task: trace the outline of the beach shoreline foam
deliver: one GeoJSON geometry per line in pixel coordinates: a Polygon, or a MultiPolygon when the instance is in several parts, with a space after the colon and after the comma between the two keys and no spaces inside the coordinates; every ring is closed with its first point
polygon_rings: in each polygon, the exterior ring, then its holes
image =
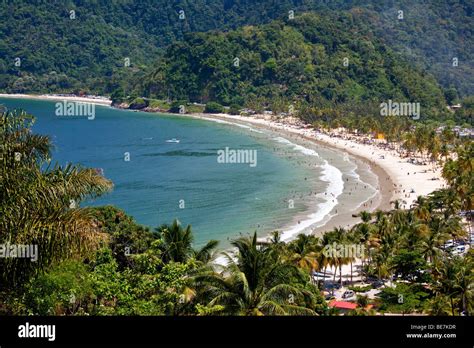
{"type": "Polygon", "coordinates": [[[200,114],[196,115],[191,115],[206,119],[219,118],[258,125],[274,130],[282,130],[318,144],[343,151],[351,155],[364,161],[372,167],[380,167],[400,190],[392,190],[392,195],[391,200],[399,199],[405,201],[406,208],[410,207],[419,195],[426,195],[444,186],[444,182],[441,175],[441,168],[436,168],[430,164],[414,164],[396,154],[395,151],[391,151],[378,147],[374,144],[362,144],[353,140],[334,136],[308,129],[303,129],[296,126],[285,125],[271,120],[266,120],[262,118],[249,116],[233,116],[225,114],[218,114],[214,115],[206,114],[200,114]],[[418,188],[414,193],[408,196],[409,192],[403,193],[403,189],[413,188],[418,188]]]}
{"type": "MultiPolygon", "coordinates": [[[[382,187],[378,188],[376,194],[377,197],[373,197],[374,203],[365,207],[361,206],[350,209],[337,209],[339,202],[334,205],[327,205],[323,207],[327,202],[320,204],[314,208],[302,215],[296,216],[293,224],[282,232],[282,239],[286,241],[290,240],[300,233],[307,227],[311,225],[316,225],[311,229],[312,233],[320,236],[325,232],[338,227],[349,228],[360,221],[352,216],[363,210],[374,211],[377,209],[389,209],[392,197],[389,191],[393,184],[387,173],[382,168],[359,155],[348,153],[351,161],[368,165],[370,171],[377,177],[379,182],[382,182],[382,187]],[[323,215],[320,209],[325,210],[323,215]]],[[[191,116],[212,121],[215,119],[234,120],[235,123],[246,122],[249,124],[276,132],[286,139],[291,139],[291,143],[298,142],[303,143],[308,142],[319,147],[324,147],[332,151],[338,151],[345,152],[344,150],[310,137],[306,134],[299,132],[296,128],[286,127],[272,121],[265,121],[257,118],[225,115],[221,114],[217,115],[200,114],[191,116]]],[[[328,182],[331,182],[330,174],[331,166],[327,164],[328,167],[323,168],[323,176],[317,179],[328,182]]],[[[329,188],[329,192],[333,193],[336,198],[340,196],[343,192],[337,192],[335,185],[333,188],[329,188]]],[[[306,155],[311,155],[311,149],[306,148],[306,155]]],[[[296,144],[296,146],[302,147],[304,145],[296,144]]],[[[366,200],[370,200],[369,196],[366,200]]]]}

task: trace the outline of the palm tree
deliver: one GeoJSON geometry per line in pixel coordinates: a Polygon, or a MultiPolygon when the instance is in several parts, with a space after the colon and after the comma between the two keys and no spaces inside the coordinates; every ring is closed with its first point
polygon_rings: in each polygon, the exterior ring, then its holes
{"type": "Polygon", "coordinates": [[[413,202],[414,213],[416,217],[417,218],[423,221],[427,222],[431,216],[431,207],[429,206],[429,202],[426,198],[422,196],[418,196],[414,203],[413,202]]]}
{"type": "Polygon", "coordinates": [[[409,155],[416,150],[416,137],[415,133],[411,132],[408,132],[404,134],[403,138],[403,146],[407,151],[409,155]]]}
{"type": "MultiPolygon", "coordinates": [[[[474,208],[474,142],[470,141],[468,144],[457,147],[457,160],[455,161],[450,159],[445,164],[442,172],[443,176],[451,187],[459,197],[462,209],[468,212],[469,218],[472,222],[471,212],[474,208]]],[[[471,224],[469,224],[469,232],[471,232],[471,224]]]]}
{"type": "Polygon", "coordinates": [[[99,231],[89,208],[79,208],[79,202],[89,197],[97,197],[112,188],[112,183],[93,169],[87,169],[71,165],[63,167],[57,165],[51,166],[50,161],[51,143],[48,137],[31,133],[31,128],[34,123],[34,117],[20,110],[4,111],[0,116],[0,137],[2,141],[2,154],[0,160],[0,217],[0,240],[12,244],[29,244],[38,246],[38,261],[34,262],[19,258],[0,258],[0,286],[14,286],[24,281],[33,274],[44,269],[53,262],[80,255],[84,256],[94,251],[107,237],[99,231]]]}
{"type": "Polygon", "coordinates": [[[442,143],[439,150],[440,154],[440,155],[444,160],[445,163],[447,159],[450,153],[449,149],[448,144],[444,143],[442,143]]]}
{"type": "Polygon", "coordinates": [[[431,230],[428,236],[422,240],[421,245],[421,252],[425,257],[427,261],[431,263],[436,260],[441,251],[440,247],[442,244],[442,237],[438,230],[431,230]]]}
{"type": "MultiPolygon", "coordinates": [[[[356,234],[354,230],[352,230],[346,234],[346,241],[350,244],[354,245],[359,244],[361,244],[359,236],[356,234]]],[[[350,264],[350,273],[351,271],[350,277],[350,281],[352,285],[353,282],[353,263],[355,259],[355,255],[350,255],[347,259],[350,264]]],[[[363,257],[363,254],[359,256],[363,257]]]]}
{"type": "Polygon", "coordinates": [[[438,160],[441,153],[441,146],[442,148],[441,142],[439,138],[434,131],[432,131],[431,138],[431,142],[428,143],[428,151],[430,154],[431,160],[434,164],[439,161],[438,160]]]}
{"type": "Polygon", "coordinates": [[[193,249],[192,245],[193,241],[193,237],[191,225],[188,225],[185,229],[176,218],[171,225],[164,224],[155,229],[159,236],[162,242],[161,246],[162,254],[162,259],[164,263],[173,262],[177,262],[184,263],[191,258],[193,258],[203,263],[208,263],[213,257],[213,252],[218,245],[218,241],[212,240],[198,250],[193,249]]]}
{"type": "Polygon", "coordinates": [[[308,304],[314,303],[314,294],[304,289],[298,288],[290,283],[298,277],[299,272],[295,266],[282,262],[280,257],[269,244],[257,242],[256,232],[253,237],[237,239],[231,243],[237,249],[235,259],[229,255],[226,255],[228,262],[221,273],[209,271],[196,275],[194,280],[203,297],[209,300],[208,306],[224,305],[226,314],[235,315],[316,315],[315,311],[309,308],[308,304]]]}
{"type": "Polygon", "coordinates": [[[370,252],[372,248],[378,245],[378,238],[376,234],[375,235],[376,230],[375,226],[368,223],[363,222],[354,226],[353,230],[357,237],[356,238],[364,247],[365,252],[361,260],[362,263],[361,268],[362,275],[364,272],[364,266],[366,261],[370,264],[370,252]]]}
{"type": "Polygon", "coordinates": [[[321,250],[319,243],[319,239],[312,235],[299,234],[295,240],[288,244],[287,248],[288,256],[289,261],[310,274],[311,282],[313,279],[313,272],[319,268],[319,254],[321,250]]]}
{"type": "Polygon", "coordinates": [[[277,231],[274,231],[270,234],[269,243],[273,249],[277,252],[284,254],[286,251],[286,243],[281,240],[281,232],[277,231]]]}
{"type": "Polygon", "coordinates": [[[472,255],[473,255],[471,250],[470,252],[465,258],[457,257],[452,258],[446,257],[436,265],[435,272],[436,282],[434,288],[436,294],[447,297],[450,303],[452,316],[456,314],[456,308],[464,311],[467,315],[473,298],[474,292],[472,286],[474,279],[474,264],[472,255]]]}
{"type": "MultiPolygon", "coordinates": [[[[342,287],[342,267],[343,265],[348,263],[349,261],[348,255],[343,254],[345,255],[341,255],[334,256],[333,254],[334,276],[333,282],[334,281],[335,283],[335,279],[338,266],[339,268],[339,281],[342,287]]],[[[338,245],[342,246],[346,244],[347,244],[346,235],[346,230],[343,228],[336,228],[332,231],[333,233],[333,243],[335,243],[338,245]]]]}
{"type": "Polygon", "coordinates": [[[442,212],[445,219],[447,219],[452,216],[458,214],[461,209],[461,202],[460,198],[453,189],[449,188],[440,189],[430,194],[428,198],[430,202],[429,204],[432,206],[434,211],[438,211],[442,212]]]}
{"type": "MultiPolygon", "coordinates": [[[[324,252],[320,252],[319,257],[318,264],[321,269],[323,269],[323,282],[322,287],[324,290],[326,275],[327,267],[332,265],[333,264],[333,260],[332,258],[327,256],[324,252]]],[[[333,243],[333,239],[332,235],[329,231],[328,233],[323,234],[322,239],[321,237],[320,244],[321,250],[325,250],[327,248],[333,243]]]]}
{"type": "Polygon", "coordinates": [[[444,294],[436,294],[433,298],[428,301],[428,313],[433,316],[449,316],[451,312],[450,302],[448,297],[443,295],[444,294]]]}
{"type": "Polygon", "coordinates": [[[361,211],[357,216],[359,216],[364,223],[369,223],[371,221],[372,217],[371,213],[367,211],[363,210],[365,211],[361,211]]]}

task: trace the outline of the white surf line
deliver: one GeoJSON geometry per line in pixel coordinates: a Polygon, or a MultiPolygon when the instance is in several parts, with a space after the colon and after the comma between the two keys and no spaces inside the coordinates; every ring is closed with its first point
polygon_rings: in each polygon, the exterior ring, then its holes
{"type": "MultiPolygon", "coordinates": [[[[331,165],[326,161],[322,166],[323,170],[320,180],[323,181],[330,183],[329,184],[324,193],[320,193],[316,196],[323,199],[325,201],[318,204],[315,212],[308,215],[306,221],[305,219],[288,230],[282,232],[282,241],[289,241],[297,235],[302,233],[310,227],[325,219],[339,203],[338,198],[342,193],[344,189],[344,182],[342,178],[342,172],[337,168],[331,165]]],[[[311,234],[311,230],[306,232],[311,234]]],[[[328,219],[326,223],[330,220],[328,219]]]]}
{"type": "MultiPolygon", "coordinates": [[[[307,215],[307,218],[288,229],[283,231],[281,237],[282,241],[288,241],[295,237],[298,234],[303,232],[312,226],[325,219],[335,207],[339,204],[338,197],[343,193],[344,187],[344,182],[342,178],[342,172],[337,168],[329,164],[327,160],[324,160],[324,164],[320,165],[322,169],[322,173],[319,179],[329,184],[325,191],[325,192],[317,194],[316,197],[323,199],[324,201],[316,206],[316,211],[307,215]]],[[[279,137],[274,138],[277,142],[291,146],[293,150],[298,151],[307,156],[311,156],[320,157],[318,152],[298,144],[296,144],[283,137],[279,136],[279,137]]],[[[329,218],[325,223],[330,220],[329,218]]]]}
{"type": "MultiPolygon", "coordinates": [[[[359,209],[362,205],[368,202],[378,195],[381,191],[369,183],[365,182],[366,181],[361,180],[360,176],[356,171],[358,167],[356,163],[354,168],[347,175],[351,176],[356,179],[359,183],[370,188],[375,192],[365,200],[362,200],[358,206],[351,210],[351,211],[355,211],[359,209]]],[[[368,170],[371,174],[375,176],[378,185],[379,179],[379,178],[376,174],[371,171],[371,167],[367,165],[368,166],[368,170]]],[[[376,209],[375,205],[372,209],[372,211],[376,209]]],[[[346,158],[343,159],[346,160],[346,158]]]]}
{"type": "MultiPolygon", "coordinates": [[[[323,169],[322,174],[319,179],[329,183],[328,187],[325,192],[315,196],[324,199],[324,202],[318,204],[316,212],[309,214],[307,219],[302,221],[289,229],[282,232],[281,237],[282,241],[288,242],[303,231],[323,220],[326,220],[314,228],[322,227],[338,214],[331,214],[332,209],[340,203],[337,199],[343,192],[344,188],[344,182],[342,178],[342,173],[337,167],[330,165],[325,159],[325,163],[321,166],[323,169]],[[330,178],[338,178],[333,180],[330,178]],[[334,203],[329,205],[329,202],[334,203]]],[[[250,126],[242,124],[238,122],[230,122],[220,119],[208,117],[200,115],[187,114],[186,116],[203,120],[236,126],[250,130],[259,133],[268,134],[265,132],[257,130],[250,126]]],[[[294,150],[299,151],[305,155],[319,157],[319,155],[316,151],[294,143],[284,137],[280,136],[273,139],[281,143],[293,146],[294,150]]],[[[216,265],[224,266],[229,262],[225,256],[218,256],[215,261],[216,265]]],[[[223,251],[230,255],[235,254],[235,248],[223,251]]],[[[265,241],[269,239],[269,236],[258,238],[265,241]]],[[[277,130],[285,130],[285,128],[276,126],[277,130]]],[[[334,151],[339,149],[331,148],[334,151]]],[[[343,155],[348,154],[342,151],[343,155]]],[[[312,231],[308,231],[310,234],[312,231]]]]}
{"type": "Polygon", "coordinates": [[[236,122],[235,123],[226,121],[224,120],[213,118],[209,118],[204,116],[200,116],[199,119],[203,119],[209,121],[215,122],[217,123],[230,125],[235,126],[249,130],[257,133],[264,134],[265,132],[258,130],[248,125],[246,125],[236,122]]]}
{"type": "Polygon", "coordinates": [[[306,155],[314,156],[316,157],[320,157],[318,152],[314,150],[305,147],[301,145],[296,144],[285,138],[280,136],[274,138],[277,142],[292,146],[293,146],[293,150],[298,151],[306,155]]]}
{"type": "MultiPolygon", "coordinates": [[[[287,242],[311,226],[316,224],[327,218],[323,223],[316,227],[320,227],[327,223],[331,218],[338,214],[330,214],[334,207],[339,204],[337,197],[342,194],[344,187],[344,182],[342,178],[342,172],[337,168],[331,165],[324,159],[324,164],[319,166],[323,169],[319,180],[329,183],[328,186],[325,191],[315,196],[324,200],[324,202],[318,204],[315,212],[309,214],[306,219],[281,233],[281,240],[287,242]]],[[[279,136],[272,139],[276,141],[292,147],[294,151],[297,151],[307,156],[321,157],[316,151],[294,143],[283,137],[279,136]]],[[[215,263],[222,266],[227,265],[228,259],[222,255],[216,258],[215,263]]],[[[234,253],[236,249],[232,248],[225,251],[230,255],[234,253]]],[[[262,241],[267,241],[270,237],[267,235],[258,239],[262,241]]]]}

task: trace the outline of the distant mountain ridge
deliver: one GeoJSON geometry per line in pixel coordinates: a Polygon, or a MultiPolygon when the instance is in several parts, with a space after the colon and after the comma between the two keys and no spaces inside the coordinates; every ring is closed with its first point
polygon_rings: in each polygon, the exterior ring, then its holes
{"type": "Polygon", "coordinates": [[[330,11],[351,11],[354,21],[361,29],[370,31],[394,50],[408,57],[412,63],[430,71],[446,89],[452,85],[460,95],[474,94],[474,60],[472,26],[473,5],[471,1],[459,0],[433,1],[423,0],[335,0],[330,1],[310,0],[264,0],[260,1],[240,0],[180,0],[171,2],[167,0],[123,0],[119,1],[91,0],[61,1],[35,1],[15,0],[0,3],[0,74],[0,90],[10,92],[54,92],[84,90],[100,94],[109,94],[120,85],[127,88],[151,69],[162,49],[177,40],[183,40],[187,33],[215,30],[231,30],[242,26],[267,23],[275,19],[287,18],[290,10],[298,15],[305,11],[316,11],[321,14],[330,11]],[[454,57],[460,62],[457,67],[451,66],[454,57]],[[403,11],[403,20],[398,19],[398,11],[403,11]],[[75,19],[71,19],[71,11],[75,12],[75,19]],[[130,67],[124,62],[129,57],[130,67]],[[19,67],[17,57],[22,61],[19,67]]]}

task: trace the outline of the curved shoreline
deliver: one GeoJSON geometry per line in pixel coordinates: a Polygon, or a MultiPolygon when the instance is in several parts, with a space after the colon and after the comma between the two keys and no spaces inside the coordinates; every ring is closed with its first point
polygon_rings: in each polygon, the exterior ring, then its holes
{"type": "MultiPolygon", "coordinates": [[[[378,179],[378,203],[368,208],[361,205],[354,210],[332,216],[320,226],[312,228],[313,233],[320,234],[336,227],[349,227],[359,222],[353,215],[363,210],[368,210],[372,211],[376,209],[386,210],[391,208],[391,201],[400,199],[404,202],[403,207],[409,208],[418,195],[425,195],[443,186],[439,169],[435,170],[428,165],[417,165],[405,162],[398,156],[393,155],[390,151],[377,148],[372,145],[362,144],[355,141],[321,133],[311,130],[294,127],[269,120],[253,116],[247,117],[224,114],[176,114],[148,111],[141,111],[151,113],[169,115],[179,117],[188,117],[212,121],[223,121],[229,124],[246,128],[250,126],[275,132],[296,141],[298,145],[308,141],[314,145],[332,150],[340,151],[349,155],[354,160],[369,166],[370,170],[378,179]],[[407,194],[410,186],[418,188],[415,195],[407,194]],[[435,177],[437,181],[428,181],[430,177],[435,177]],[[425,172],[415,172],[421,169],[425,172]],[[434,174],[429,174],[431,169],[434,174]],[[412,176],[408,177],[411,172],[412,176]]],[[[91,103],[104,106],[111,106],[111,101],[106,98],[89,96],[84,97],[53,95],[4,94],[0,94],[0,97],[24,99],[49,100],[68,100],[78,102],[91,103]]],[[[312,212],[306,212],[306,216],[312,212]]]]}
{"type": "MultiPolygon", "coordinates": [[[[275,125],[263,123],[259,119],[248,117],[235,116],[219,114],[186,114],[175,116],[180,117],[188,117],[210,121],[224,121],[231,125],[238,126],[240,125],[251,126],[265,130],[269,130],[288,138],[292,141],[296,141],[299,146],[304,141],[308,141],[315,145],[334,151],[345,153],[354,161],[367,165],[378,180],[378,185],[376,194],[378,197],[378,202],[370,207],[364,207],[362,204],[354,210],[347,211],[330,216],[328,220],[321,223],[317,222],[318,225],[311,230],[313,234],[320,235],[337,227],[349,228],[359,222],[360,218],[354,218],[352,215],[364,210],[373,211],[378,209],[385,210],[390,209],[393,197],[392,190],[394,182],[383,167],[373,162],[369,159],[363,156],[345,150],[319,139],[314,138],[289,129],[283,129],[275,125]]],[[[314,210],[303,213],[307,217],[315,211],[314,210]]],[[[367,200],[372,199],[367,196],[367,200]]]]}
{"type": "MultiPolygon", "coordinates": [[[[424,196],[446,185],[441,175],[441,168],[428,164],[416,164],[408,162],[407,159],[401,157],[394,152],[386,149],[382,149],[372,144],[362,144],[353,140],[336,136],[332,136],[313,130],[294,127],[256,117],[252,117],[234,116],[223,114],[212,115],[208,114],[198,114],[190,116],[206,119],[211,119],[215,118],[237,123],[240,122],[260,126],[277,132],[281,131],[331,149],[341,151],[364,162],[373,168],[381,175],[378,176],[387,179],[393,183],[388,192],[391,200],[399,199],[405,201],[405,208],[409,208],[420,194],[424,196]],[[417,189],[411,196],[409,192],[402,192],[412,187],[417,189]]],[[[390,201],[389,199],[386,208],[390,208],[390,201]]],[[[383,181],[378,182],[381,186],[383,181]]]]}

